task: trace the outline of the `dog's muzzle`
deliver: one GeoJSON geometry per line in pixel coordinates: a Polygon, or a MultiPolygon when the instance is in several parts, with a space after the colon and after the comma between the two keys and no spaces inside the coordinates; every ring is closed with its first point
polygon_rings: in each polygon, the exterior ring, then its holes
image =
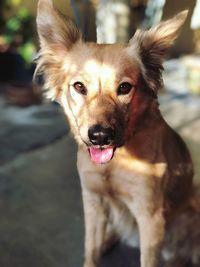
{"type": "Polygon", "coordinates": [[[114,145],[115,135],[115,131],[110,127],[105,128],[100,125],[94,125],[88,129],[88,136],[90,141],[92,145],[90,147],[89,145],[89,150],[90,156],[92,160],[93,161],[98,164],[103,164],[109,162],[112,158],[114,154],[115,147],[114,145]]]}

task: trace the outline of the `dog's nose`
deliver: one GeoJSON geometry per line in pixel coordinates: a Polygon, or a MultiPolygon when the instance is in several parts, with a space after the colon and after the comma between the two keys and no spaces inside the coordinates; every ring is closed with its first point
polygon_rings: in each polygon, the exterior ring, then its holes
{"type": "Polygon", "coordinates": [[[115,133],[113,129],[111,127],[105,128],[100,125],[94,125],[90,127],[88,131],[88,136],[90,140],[93,145],[98,145],[102,146],[105,145],[109,145],[114,141],[115,133]]]}

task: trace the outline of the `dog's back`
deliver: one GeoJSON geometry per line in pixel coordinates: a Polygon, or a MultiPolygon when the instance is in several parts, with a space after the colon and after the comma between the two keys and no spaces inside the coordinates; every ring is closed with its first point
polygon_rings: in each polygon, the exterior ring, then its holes
{"type": "Polygon", "coordinates": [[[200,267],[200,206],[200,186],[195,186],[195,191],[191,197],[189,204],[184,207],[167,225],[166,234],[165,240],[163,246],[163,258],[166,263],[165,267],[200,267]]]}

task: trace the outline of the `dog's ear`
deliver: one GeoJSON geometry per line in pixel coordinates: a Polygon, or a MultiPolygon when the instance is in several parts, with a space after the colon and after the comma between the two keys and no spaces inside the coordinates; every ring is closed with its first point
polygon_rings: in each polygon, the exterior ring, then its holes
{"type": "Polygon", "coordinates": [[[43,49],[46,45],[47,46],[55,44],[59,45],[63,45],[67,50],[71,48],[75,43],[81,39],[81,35],[77,28],[70,18],[64,16],[59,10],[54,7],[52,0],[39,0],[38,4],[37,15],[37,20],[36,18],[38,32],[40,40],[41,46],[43,49]]]}
{"type": "Polygon", "coordinates": [[[169,48],[173,43],[177,37],[178,31],[184,22],[187,16],[188,11],[186,10],[181,12],[177,15],[171,19],[162,22],[146,31],[138,30],[130,41],[128,48],[129,53],[134,54],[136,53],[138,58],[142,65],[142,69],[144,79],[148,87],[156,93],[161,86],[162,88],[162,75],[163,67],[162,65],[164,57],[166,53],[169,48]]]}
{"type": "Polygon", "coordinates": [[[61,69],[61,65],[63,60],[67,55],[67,54],[74,45],[82,40],[81,34],[73,22],[70,18],[66,17],[55,8],[53,4],[52,0],[39,0],[38,4],[37,17],[36,21],[37,23],[37,28],[39,36],[40,44],[41,49],[38,56],[38,59],[36,60],[37,66],[35,73],[36,82],[38,76],[42,75],[44,76],[45,80],[44,88],[46,89],[46,96],[52,99],[56,99],[60,89],[61,79],[61,75],[59,75],[61,69]]]}

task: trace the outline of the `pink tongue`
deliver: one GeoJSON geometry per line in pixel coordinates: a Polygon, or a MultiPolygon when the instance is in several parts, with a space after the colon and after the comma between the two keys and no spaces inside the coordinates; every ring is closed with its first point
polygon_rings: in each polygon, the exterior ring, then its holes
{"type": "Polygon", "coordinates": [[[112,157],[114,152],[114,148],[112,147],[110,147],[103,149],[93,147],[89,147],[89,150],[92,161],[96,162],[98,164],[102,164],[106,163],[110,161],[112,157]]]}

